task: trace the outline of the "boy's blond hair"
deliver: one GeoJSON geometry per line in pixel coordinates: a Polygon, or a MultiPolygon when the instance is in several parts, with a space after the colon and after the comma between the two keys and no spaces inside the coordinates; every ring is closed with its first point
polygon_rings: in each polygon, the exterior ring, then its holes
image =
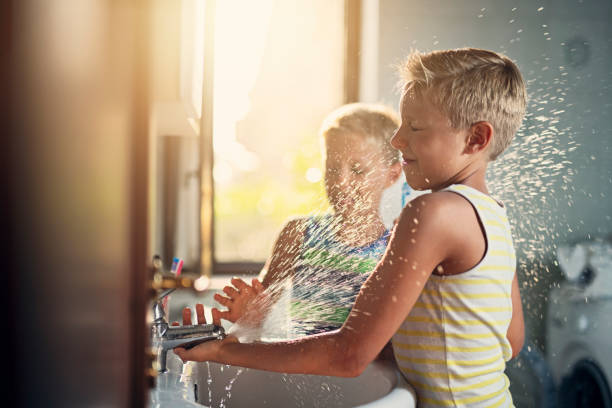
{"type": "Polygon", "coordinates": [[[358,103],[351,103],[342,106],[333,111],[327,116],[323,122],[319,133],[323,140],[327,138],[342,134],[342,135],[351,134],[358,135],[367,140],[371,140],[379,144],[389,166],[390,165],[399,161],[399,151],[393,148],[390,143],[390,140],[400,124],[399,118],[394,110],[386,106],[380,104],[358,103]]]}
{"type": "Polygon", "coordinates": [[[491,51],[472,48],[454,49],[427,53],[412,52],[400,68],[402,76],[402,88],[406,91],[412,91],[418,94],[426,90],[431,90],[431,102],[449,118],[451,126],[457,129],[465,129],[480,121],[487,121],[493,126],[494,134],[489,146],[489,159],[494,160],[508,147],[521,124],[526,108],[526,90],[522,76],[518,68],[508,57],[491,51]]]}

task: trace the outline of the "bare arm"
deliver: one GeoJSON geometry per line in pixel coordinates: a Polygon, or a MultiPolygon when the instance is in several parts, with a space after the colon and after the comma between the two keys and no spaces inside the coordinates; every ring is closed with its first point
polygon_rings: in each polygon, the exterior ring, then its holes
{"type": "Polygon", "coordinates": [[[512,299],[512,318],[507,333],[507,338],[511,345],[512,349],[512,358],[516,357],[520,352],[524,343],[524,320],[521,299],[516,273],[512,285],[511,297],[512,299]]]}
{"type": "Polygon", "coordinates": [[[446,200],[437,194],[429,194],[417,198],[412,206],[404,209],[392,236],[386,253],[362,288],[347,320],[339,330],[285,342],[240,344],[232,336],[221,342],[208,342],[187,351],[178,348],[176,353],[185,360],[210,361],[280,372],[343,376],[357,376],[375,358],[395,332],[411,309],[434,268],[448,257],[449,249],[455,244],[452,239],[439,239],[439,237],[455,236],[461,234],[448,234],[448,228],[458,228],[451,218],[445,212],[453,210],[445,207],[446,200]]]}

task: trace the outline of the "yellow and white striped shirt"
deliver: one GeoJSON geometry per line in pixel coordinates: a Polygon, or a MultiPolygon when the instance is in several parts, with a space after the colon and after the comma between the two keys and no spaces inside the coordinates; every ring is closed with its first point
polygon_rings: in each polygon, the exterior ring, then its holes
{"type": "Polygon", "coordinates": [[[516,267],[516,259],[510,228],[505,209],[489,196],[465,185],[451,185],[444,190],[463,195],[475,208],[485,230],[487,243],[485,256],[474,268],[457,275],[442,276],[432,274],[415,305],[392,339],[395,356],[401,371],[417,392],[419,408],[448,406],[473,407],[513,407],[508,378],[504,375],[505,364],[511,357],[511,348],[506,335],[512,315],[511,289],[516,267]]]}

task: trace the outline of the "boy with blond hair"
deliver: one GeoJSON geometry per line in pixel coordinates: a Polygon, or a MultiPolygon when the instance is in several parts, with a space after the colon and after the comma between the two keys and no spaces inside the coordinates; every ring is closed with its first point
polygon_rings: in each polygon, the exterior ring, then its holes
{"type": "Polygon", "coordinates": [[[339,328],[347,317],[359,290],[384,253],[390,233],[384,225],[379,211],[384,190],[393,184],[402,175],[398,152],[390,145],[390,140],[399,125],[399,118],[392,109],[380,104],[352,103],[340,107],[329,114],[322,123],[319,133],[324,150],[325,186],[328,201],[334,211],[327,214],[296,218],[288,221],[279,234],[272,253],[262,272],[263,280],[253,279],[251,286],[238,277],[231,280],[233,286],[224,287],[225,296],[216,293],[215,299],[228,310],[212,309],[214,318],[222,318],[248,327],[259,326],[274,302],[290,282],[290,336],[295,337],[327,331],[339,328]]]}
{"type": "Polygon", "coordinates": [[[508,380],[504,373],[505,362],[518,354],[523,344],[524,325],[518,284],[515,271],[516,260],[509,224],[504,206],[489,195],[485,178],[488,163],[498,157],[509,144],[521,123],[526,107],[525,83],[516,65],[505,56],[486,50],[467,48],[409,55],[403,71],[403,92],[400,102],[401,124],[390,143],[401,152],[405,179],[415,189],[430,189],[431,193],[419,196],[403,209],[384,256],[361,289],[351,312],[341,329],[285,342],[245,344],[230,336],[222,341],[205,343],[190,350],[176,349],[176,353],[185,360],[211,361],[282,372],[345,376],[358,376],[390,339],[401,371],[416,390],[420,407],[440,406],[501,407],[513,406],[508,380]]]}

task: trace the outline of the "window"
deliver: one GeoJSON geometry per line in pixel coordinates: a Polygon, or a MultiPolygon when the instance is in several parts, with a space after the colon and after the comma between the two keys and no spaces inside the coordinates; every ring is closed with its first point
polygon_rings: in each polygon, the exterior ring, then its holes
{"type": "Polygon", "coordinates": [[[254,273],[269,255],[276,236],[286,218],[327,209],[323,184],[318,129],[326,114],[344,102],[345,2],[321,0],[305,2],[263,0],[256,2],[242,2],[225,1],[216,3],[214,41],[213,143],[214,151],[214,246],[215,272],[224,271],[223,264],[250,264],[254,273]]]}

